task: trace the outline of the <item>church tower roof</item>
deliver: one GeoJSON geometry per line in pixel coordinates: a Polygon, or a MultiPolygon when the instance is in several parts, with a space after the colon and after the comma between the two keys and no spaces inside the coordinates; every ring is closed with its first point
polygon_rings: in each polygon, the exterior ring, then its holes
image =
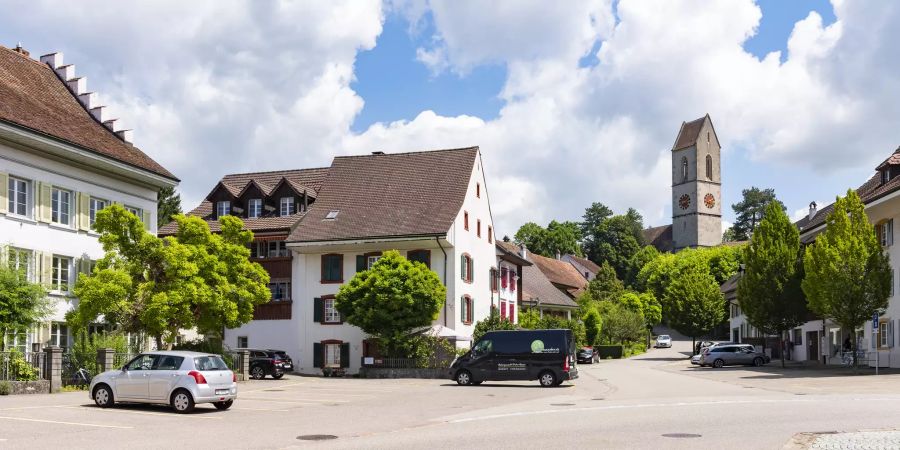
{"type": "Polygon", "coordinates": [[[709,120],[709,116],[707,113],[705,116],[688,122],[683,122],[672,150],[674,151],[689,147],[697,142],[700,137],[700,133],[705,121],[709,120]]]}

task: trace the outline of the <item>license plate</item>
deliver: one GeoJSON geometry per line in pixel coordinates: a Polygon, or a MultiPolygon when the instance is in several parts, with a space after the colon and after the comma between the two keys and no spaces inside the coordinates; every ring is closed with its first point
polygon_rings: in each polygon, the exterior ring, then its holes
{"type": "Polygon", "coordinates": [[[286,369],[292,369],[292,365],[290,364],[284,364],[283,368],[286,369]]]}
{"type": "Polygon", "coordinates": [[[215,394],[218,395],[224,395],[229,394],[229,389],[216,389],[215,394]]]}

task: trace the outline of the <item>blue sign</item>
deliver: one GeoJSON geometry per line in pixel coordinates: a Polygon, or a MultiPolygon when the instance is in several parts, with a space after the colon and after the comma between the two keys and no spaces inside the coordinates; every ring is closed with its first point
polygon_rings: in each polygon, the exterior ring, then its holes
{"type": "Polygon", "coordinates": [[[872,321],[873,333],[877,333],[879,328],[879,316],[877,312],[873,314],[872,321]]]}

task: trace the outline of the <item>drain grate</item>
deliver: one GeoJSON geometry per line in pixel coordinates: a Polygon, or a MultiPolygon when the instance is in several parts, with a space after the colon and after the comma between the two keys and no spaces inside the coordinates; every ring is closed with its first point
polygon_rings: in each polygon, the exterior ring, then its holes
{"type": "Polygon", "coordinates": [[[699,438],[703,435],[698,434],[686,433],[669,433],[665,434],[662,434],[663,437],[672,438],[699,438]]]}
{"type": "Polygon", "coordinates": [[[333,435],[319,434],[314,434],[312,435],[302,435],[297,437],[298,440],[311,441],[317,441],[330,440],[337,439],[337,436],[333,435]]]}
{"type": "Polygon", "coordinates": [[[575,406],[575,404],[573,403],[551,403],[550,406],[575,406]]]}
{"type": "Polygon", "coordinates": [[[264,391],[267,392],[284,392],[284,390],[282,389],[268,389],[264,391]]]}

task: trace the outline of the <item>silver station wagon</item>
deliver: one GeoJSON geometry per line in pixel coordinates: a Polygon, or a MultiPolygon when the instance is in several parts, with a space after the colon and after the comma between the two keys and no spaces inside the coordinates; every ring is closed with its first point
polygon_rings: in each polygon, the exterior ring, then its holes
{"type": "Polygon", "coordinates": [[[191,412],[197,403],[212,403],[218,410],[226,410],[232,405],[237,395],[236,375],[230,370],[220,356],[211,354],[185,351],[158,351],[140,354],[119,369],[103,372],[92,379],[89,391],[92,400],[99,406],[104,408],[112,406],[117,402],[150,403],[171,405],[177,413],[191,412]]]}

